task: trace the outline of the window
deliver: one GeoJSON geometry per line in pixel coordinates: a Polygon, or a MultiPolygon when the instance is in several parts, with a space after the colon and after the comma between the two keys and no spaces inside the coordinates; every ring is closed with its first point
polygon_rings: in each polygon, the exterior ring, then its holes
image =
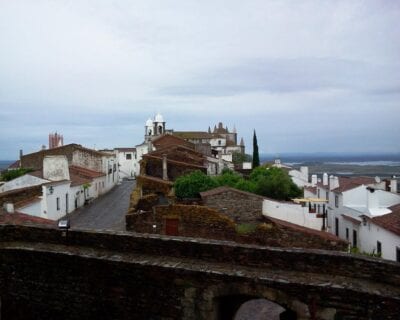
{"type": "Polygon", "coordinates": [[[221,145],[221,140],[218,140],[218,145],[221,145]]]}
{"type": "Polygon", "coordinates": [[[339,236],[339,219],[337,218],[335,218],[335,235],[338,236],[339,236]]]}
{"type": "Polygon", "coordinates": [[[329,191],[326,191],[326,200],[329,200],[329,191]]]}
{"type": "Polygon", "coordinates": [[[131,160],[132,158],[132,154],[131,153],[127,153],[126,156],[126,160],[131,160]]]}
{"type": "Polygon", "coordinates": [[[317,192],[317,197],[320,198],[320,189],[318,189],[317,192]]]}
{"type": "Polygon", "coordinates": [[[396,247],[396,261],[399,262],[400,262],[400,247],[396,247]]]}
{"type": "Polygon", "coordinates": [[[349,240],[349,228],[346,228],[346,240],[349,240]]]}
{"type": "Polygon", "coordinates": [[[377,254],[380,255],[382,254],[382,245],[380,241],[377,241],[377,254]]]}
{"type": "Polygon", "coordinates": [[[57,196],[56,201],[57,210],[60,210],[60,198],[58,197],[57,196]]]}
{"type": "Polygon", "coordinates": [[[353,247],[357,247],[357,231],[355,230],[353,230],[353,247]]]}
{"type": "Polygon", "coordinates": [[[339,199],[338,195],[335,195],[335,207],[338,208],[339,206],[339,199]]]}

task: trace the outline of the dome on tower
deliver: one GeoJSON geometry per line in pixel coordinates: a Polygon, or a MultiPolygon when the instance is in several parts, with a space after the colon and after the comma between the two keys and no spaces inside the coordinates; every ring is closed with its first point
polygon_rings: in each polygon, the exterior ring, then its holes
{"type": "Polygon", "coordinates": [[[153,121],[149,118],[146,122],[146,126],[148,127],[152,127],[153,125],[153,121]]]}
{"type": "Polygon", "coordinates": [[[155,120],[153,121],[158,122],[164,122],[163,116],[159,113],[157,113],[156,117],[155,115],[155,120]]]}

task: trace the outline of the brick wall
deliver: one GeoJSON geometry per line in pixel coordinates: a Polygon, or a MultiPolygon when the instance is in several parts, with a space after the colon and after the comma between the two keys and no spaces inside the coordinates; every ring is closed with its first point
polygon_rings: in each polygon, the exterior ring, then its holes
{"type": "Polygon", "coordinates": [[[212,195],[212,191],[201,193],[204,205],[215,209],[221,213],[226,215],[237,222],[254,222],[259,220],[262,216],[262,206],[263,198],[257,195],[246,192],[242,192],[231,188],[221,187],[222,191],[212,195]]]}

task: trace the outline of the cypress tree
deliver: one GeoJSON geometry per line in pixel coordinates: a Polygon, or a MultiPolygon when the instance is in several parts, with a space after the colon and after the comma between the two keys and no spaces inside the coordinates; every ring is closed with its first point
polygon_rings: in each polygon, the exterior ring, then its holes
{"type": "Polygon", "coordinates": [[[258,147],[257,138],[255,130],[254,129],[253,142],[253,156],[252,165],[253,169],[259,166],[260,165],[259,154],[258,147]]]}

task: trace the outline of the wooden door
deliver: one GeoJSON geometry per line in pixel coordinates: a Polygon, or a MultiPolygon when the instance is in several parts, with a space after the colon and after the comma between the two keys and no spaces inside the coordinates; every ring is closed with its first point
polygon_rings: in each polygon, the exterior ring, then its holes
{"type": "Polygon", "coordinates": [[[165,231],[166,235],[177,236],[179,235],[179,220],[174,218],[167,218],[165,222],[165,227],[166,225],[165,231]]]}

